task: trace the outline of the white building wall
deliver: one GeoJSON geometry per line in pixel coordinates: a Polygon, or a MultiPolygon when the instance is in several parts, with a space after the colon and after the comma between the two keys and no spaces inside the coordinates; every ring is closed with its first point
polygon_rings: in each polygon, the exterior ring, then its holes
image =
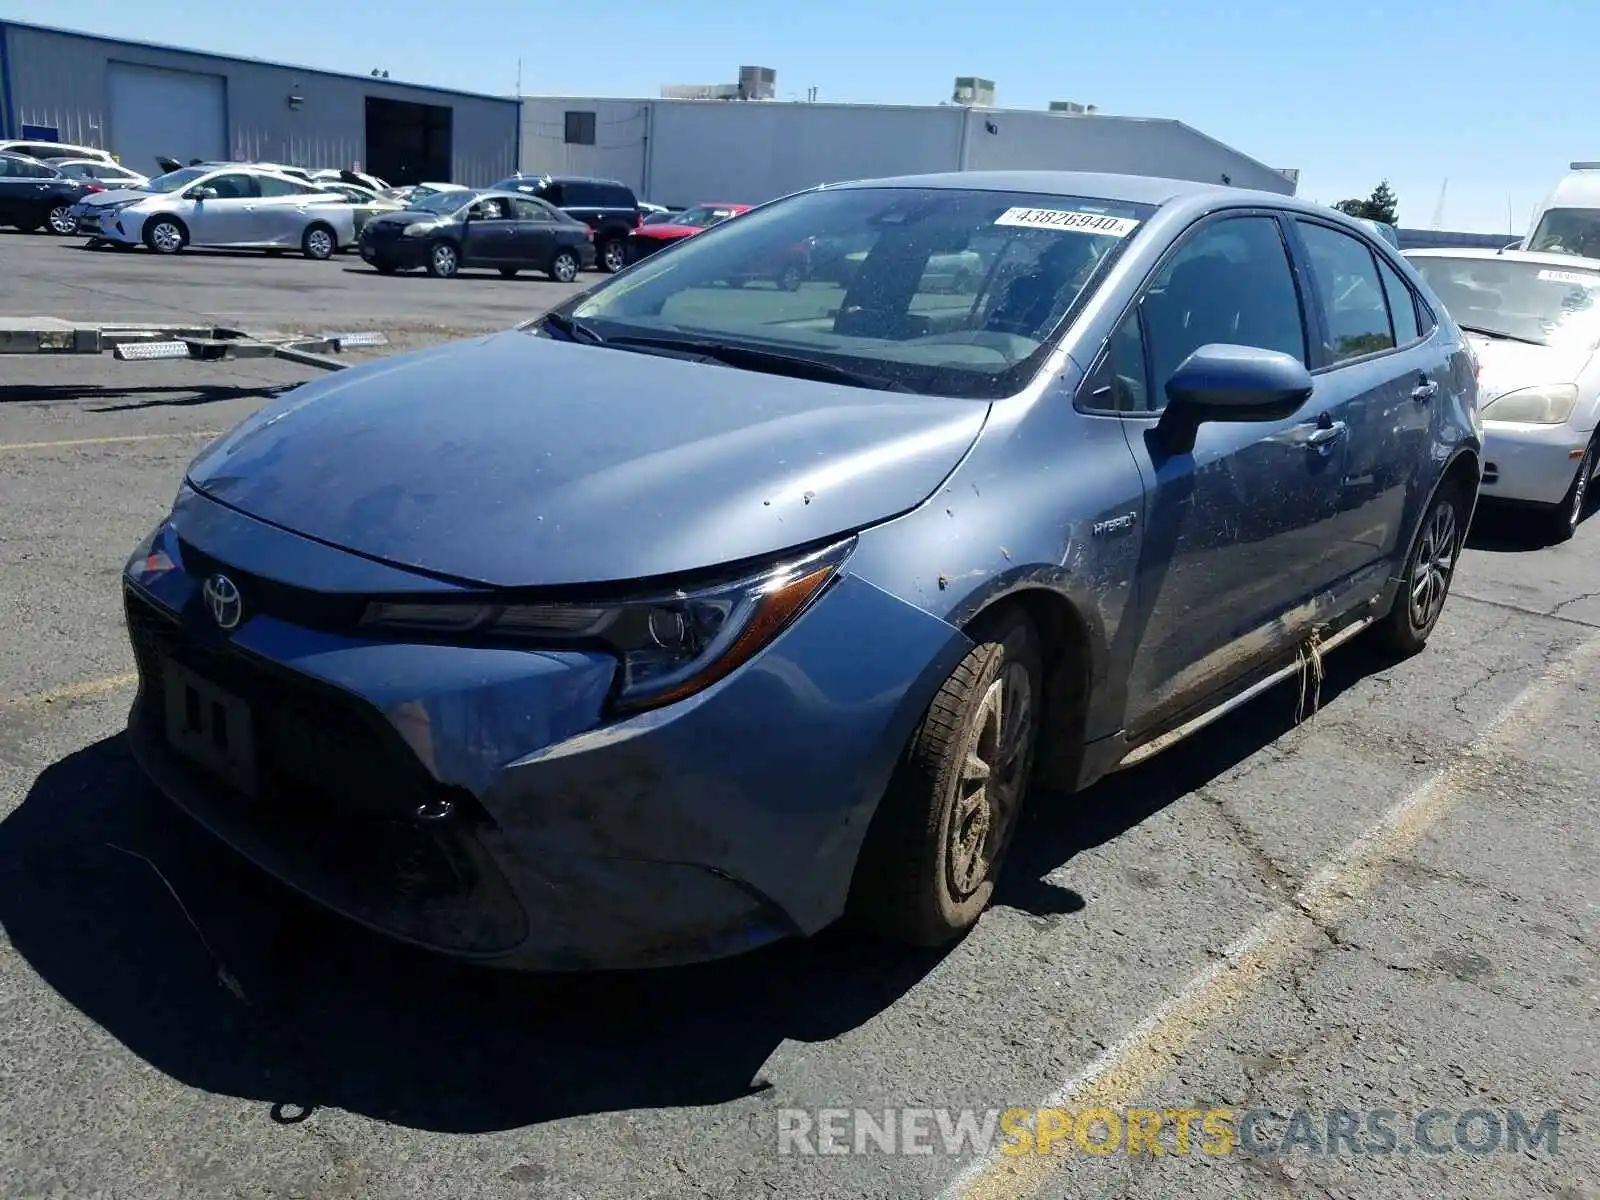
{"type": "Polygon", "coordinates": [[[642,194],[652,100],[528,96],[523,98],[519,169],[526,174],[576,175],[616,179],[642,194]],[[595,143],[591,145],[565,143],[567,111],[593,112],[595,116],[595,143]]]}
{"type": "Polygon", "coordinates": [[[1098,115],[1084,115],[1018,110],[967,110],[968,135],[965,170],[1035,169],[1087,171],[1159,176],[1293,194],[1295,184],[1285,175],[1177,121],[1098,115]]]}
{"type": "Polygon", "coordinates": [[[1254,188],[1292,195],[1294,184],[1281,173],[1177,121],[947,106],[885,106],[701,100],[524,97],[521,169],[527,173],[589,175],[616,179],[631,186],[642,199],[675,207],[710,201],[755,204],[816,185],[866,178],[960,170],[1055,169],[1157,175],[1254,188]],[[595,145],[565,143],[568,111],[595,113],[595,145]]]}

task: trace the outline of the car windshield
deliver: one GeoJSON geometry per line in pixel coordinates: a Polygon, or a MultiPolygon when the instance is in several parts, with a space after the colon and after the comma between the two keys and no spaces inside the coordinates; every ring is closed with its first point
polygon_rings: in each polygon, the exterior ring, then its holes
{"type": "Polygon", "coordinates": [[[673,216],[670,222],[675,225],[694,228],[703,228],[720,222],[734,215],[734,210],[724,206],[701,205],[693,207],[673,216]]]}
{"type": "Polygon", "coordinates": [[[1466,329],[1492,336],[1549,346],[1564,345],[1593,346],[1600,337],[1600,309],[1595,302],[1600,292],[1600,268],[1559,267],[1514,259],[1412,255],[1411,260],[1458,324],[1466,329]]]}
{"type": "Polygon", "coordinates": [[[473,200],[479,193],[463,190],[458,190],[430,192],[419,199],[415,194],[406,202],[409,209],[443,215],[452,214],[473,200]]]}
{"type": "Polygon", "coordinates": [[[1563,208],[1545,210],[1526,248],[1532,251],[1569,254],[1600,259],[1600,209],[1584,209],[1563,208]]]}
{"type": "Polygon", "coordinates": [[[944,188],[859,187],[807,192],[742,216],[608,281],[566,314],[605,340],[669,339],[784,355],[841,371],[853,371],[920,394],[994,398],[1015,392],[1032,377],[1053,333],[1075,309],[1153,206],[1085,197],[944,188]]]}
{"type": "Polygon", "coordinates": [[[210,167],[185,167],[161,175],[151,179],[143,186],[142,190],[158,193],[170,193],[180,191],[192,184],[197,180],[211,173],[215,169],[210,167]]]}

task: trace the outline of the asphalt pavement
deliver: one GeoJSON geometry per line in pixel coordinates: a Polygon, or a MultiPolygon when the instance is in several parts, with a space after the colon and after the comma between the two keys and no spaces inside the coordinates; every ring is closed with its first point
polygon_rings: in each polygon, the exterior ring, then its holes
{"type": "MultiPolygon", "coordinates": [[[[0,358],[0,929],[0,1195],[133,1198],[610,1197],[1328,1197],[1594,1200],[1600,1193],[1600,882],[1600,766],[1594,698],[1600,655],[1600,519],[1563,547],[1541,547],[1506,513],[1480,518],[1432,644],[1398,665],[1355,645],[1328,656],[1320,686],[1285,685],[1180,746],[1069,801],[1037,803],[1020,836],[995,905],[968,939],[945,955],[896,953],[839,931],[708,967],[644,975],[544,978],[475,971],[391,945],[311,909],[209,839],[141,783],[119,735],[133,690],[116,584],[125,555],[168,505],[186,462],[208,439],[315,371],[276,361],[208,364],[0,358]],[[944,1140],[957,1121],[1043,1107],[1036,1128],[1103,1108],[1043,1156],[944,1140]],[[1135,1108],[1163,1120],[1163,1152],[1129,1148],[1135,1108]],[[1240,1136],[1201,1138],[1219,1108],[1240,1136]]],[[[155,312],[296,327],[392,323],[416,342],[504,327],[554,302],[557,285],[524,280],[379,278],[353,262],[83,251],[62,240],[0,236],[0,314],[145,321],[155,312]]]]}

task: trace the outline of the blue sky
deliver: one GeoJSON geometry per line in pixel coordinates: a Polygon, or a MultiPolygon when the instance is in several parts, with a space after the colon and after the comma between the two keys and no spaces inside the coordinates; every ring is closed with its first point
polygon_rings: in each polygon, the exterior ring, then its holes
{"type": "Polygon", "coordinates": [[[70,7],[0,0],[0,16],[339,70],[387,69],[394,79],[506,94],[516,90],[519,57],[525,93],[652,96],[664,82],[730,82],[742,62],[776,68],[780,100],[816,87],[819,100],[931,104],[947,98],[953,76],[972,73],[996,80],[999,105],[1038,109],[1054,98],[1093,103],[1108,113],[1178,118],[1270,165],[1301,168],[1300,195],[1325,202],[1364,194],[1386,176],[1400,197],[1402,224],[1430,226],[1445,180],[1444,227],[1500,232],[1523,232],[1531,210],[1574,159],[1600,159],[1600,0],[1346,0],[1342,3],[1269,0],[1247,5],[1185,0],[1130,0],[1088,5],[1062,0],[863,2],[764,0],[718,5],[612,0],[607,4],[443,3],[434,0],[275,0],[229,4],[221,21],[193,19],[223,10],[191,0],[75,0],[70,7]]]}

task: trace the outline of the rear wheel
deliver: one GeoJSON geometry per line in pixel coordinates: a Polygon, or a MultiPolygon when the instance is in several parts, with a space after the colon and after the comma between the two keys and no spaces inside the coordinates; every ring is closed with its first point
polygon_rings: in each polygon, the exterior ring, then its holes
{"type": "Polygon", "coordinates": [[[1571,539],[1586,514],[1590,493],[1590,486],[1597,464],[1597,444],[1593,437],[1584,452],[1567,493],[1563,500],[1546,515],[1548,542],[1561,543],[1571,539]]]}
{"type": "Polygon", "coordinates": [[[776,281],[778,288],[786,292],[792,292],[799,289],[803,281],[803,274],[798,264],[791,263],[783,267],[776,281]]]}
{"type": "Polygon", "coordinates": [[[1033,764],[1041,706],[1043,669],[1038,640],[1032,625],[1020,611],[1010,609],[972,633],[977,644],[944,683],[923,718],[870,827],[852,886],[849,909],[856,922],[898,941],[931,946],[956,940],[974,925],[989,902],[1027,791],[1033,764]]]}
{"type": "Polygon", "coordinates": [[[571,283],[578,277],[580,265],[577,255],[569,249],[564,249],[557,252],[548,269],[551,279],[560,283],[571,283]]]}
{"type": "Polygon", "coordinates": [[[1466,532],[1467,507],[1462,488],[1448,482],[1436,493],[1415,538],[1400,587],[1389,613],[1376,628],[1377,637],[1389,650],[1405,655],[1417,653],[1424,647],[1442,611],[1466,532]]]}
{"type": "Polygon", "coordinates": [[[305,230],[302,239],[302,252],[307,258],[317,260],[328,260],[338,247],[335,234],[329,226],[320,223],[312,225],[305,230]]]}
{"type": "Polygon", "coordinates": [[[427,272],[435,277],[446,278],[455,276],[459,269],[459,254],[454,244],[448,241],[438,241],[430,248],[427,264],[427,272]]]}
{"type": "Polygon", "coordinates": [[[188,235],[183,223],[174,217],[158,216],[146,222],[143,233],[145,243],[153,251],[159,254],[170,255],[182,251],[187,244],[188,235]]]}
{"type": "Polygon", "coordinates": [[[624,244],[620,240],[608,239],[601,243],[597,249],[597,259],[601,269],[608,273],[613,273],[619,271],[626,265],[624,244]]]}
{"type": "Polygon", "coordinates": [[[47,215],[46,223],[52,233],[65,236],[75,233],[77,224],[76,218],[70,213],[71,206],[67,204],[59,204],[51,208],[47,215]]]}

